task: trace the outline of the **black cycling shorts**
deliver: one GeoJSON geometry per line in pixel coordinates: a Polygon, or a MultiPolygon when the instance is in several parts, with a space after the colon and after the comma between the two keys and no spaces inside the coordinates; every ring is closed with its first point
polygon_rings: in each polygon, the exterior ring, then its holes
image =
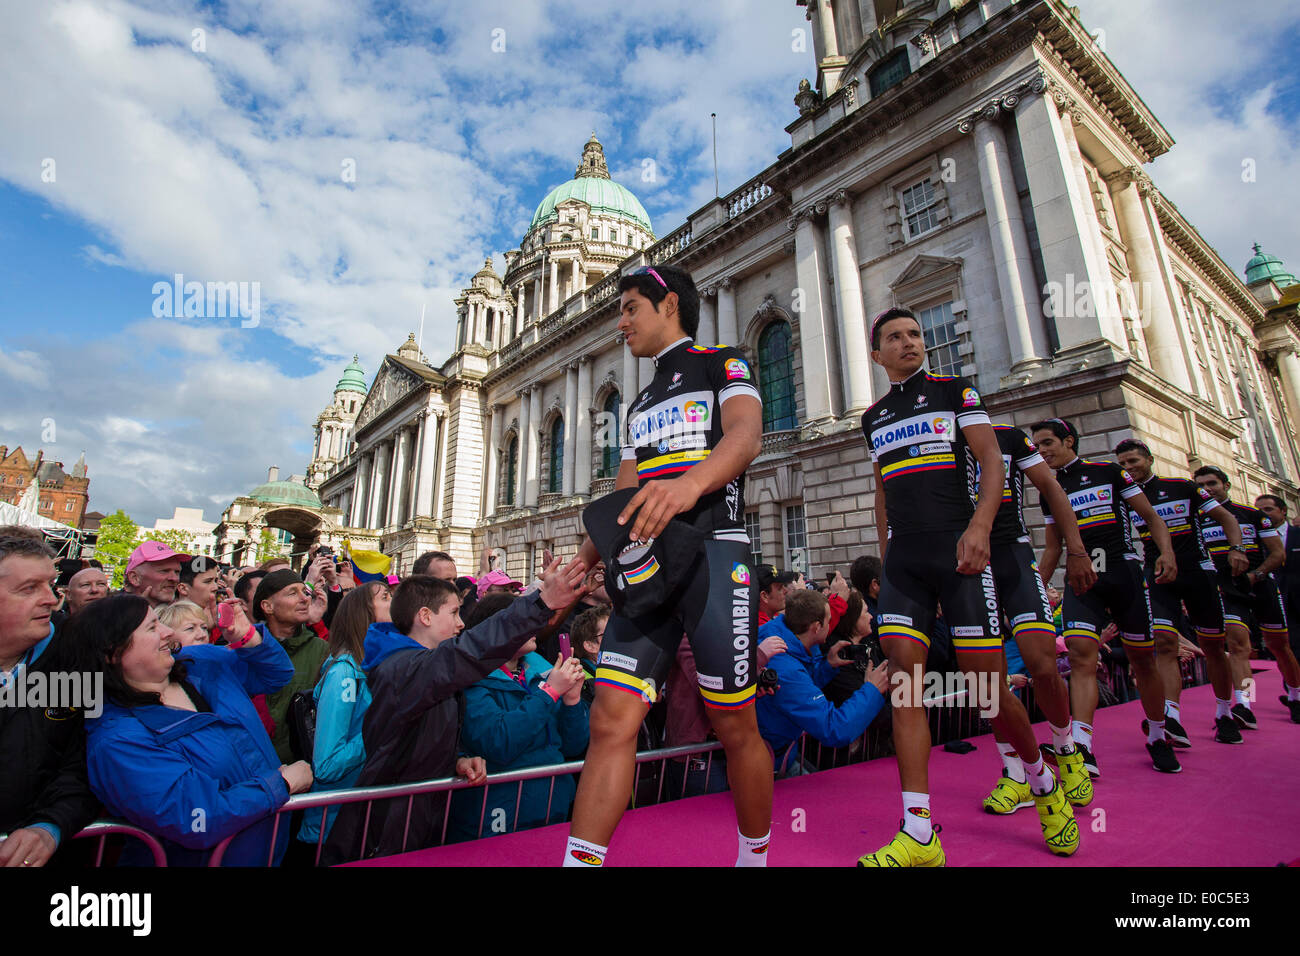
{"type": "Polygon", "coordinates": [[[1251,590],[1245,575],[1233,581],[1227,573],[1220,571],[1218,578],[1223,597],[1226,624],[1236,624],[1249,630],[1252,616],[1264,638],[1286,637],[1288,632],[1287,618],[1281,594],[1271,577],[1260,578],[1251,590]]]}
{"type": "Polygon", "coordinates": [[[992,545],[990,564],[997,589],[998,600],[1005,619],[1010,623],[1010,637],[1017,640],[1036,639],[1050,642],[1054,646],[1057,634],[1048,597],[1040,576],[1032,547],[1026,541],[992,545]]]}
{"type": "Polygon", "coordinates": [[[1151,632],[1151,608],[1147,586],[1139,561],[1124,559],[1119,562],[1120,568],[1100,573],[1094,586],[1081,597],[1067,586],[1063,593],[1064,636],[1067,640],[1075,638],[1088,638],[1100,644],[1102,631],[1113,620],[1118,627],[1123,642],[1126,646],[1151,648],[1154,643],[1151,632]]]}
{"type": "Polygon", "coordinates": [[[757,585],[752,580],[750,547],[745,542],[706,540],[679,590],[657,611],[634,619],[611,615],[605,630],[594,682],[636,694],[649,704],[655,701],[669,674],[684,633],[689,638],[697,669],[699,690],[707,706],[717,709],[740,709],[754,702],[757,682],[757,585]]]}
{"type": "Polygon", "coordinates": [[[1208,569],[1199,566],[1179,567],[1175,581],[1166,585],[1156,581],[1153,564],[1145,565],[1145,576],[1148,583],[1154,633],[1164,632],[1181,637],[1179,623],[1185,608],[1187,619],[1196,631],[1198,640],[1223,640],[1225,621],[1224,603],[1219,591],[1217,575],[1212,566],[1208,569]]]}
{"type": "Polygon", "coordinates": [[[878,600],[878,633],[881,640],[894,639],[912,640],[929,649],[938,605],[942,605],[944,617],[957,652],[1001,653],[1003,636],[996,590],[991,566],[979,574],[968,575],[956,573],[956,547],[961,532],[916,535],[893,536],[887,548],[878,600]]]}

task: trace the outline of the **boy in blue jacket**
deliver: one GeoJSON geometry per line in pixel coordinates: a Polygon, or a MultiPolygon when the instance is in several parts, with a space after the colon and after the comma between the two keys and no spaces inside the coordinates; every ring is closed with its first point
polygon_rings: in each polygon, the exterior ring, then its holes
{"type": "Polygon", "coordinates": [[[821,691],[834,675],[834,668],[848,663],[836,653],[849,642],[839,642],[823,656],[812,649],[825,642],[830,631],[830,608],[826,597],[817,591],[801,590],[789,595],[784,613],[765,624],[758,631],[759,640],[778,635],[786,642],[786,653],[773,656],[767,665],[778,674],[779,686],[776,693],[758,698],[757,715],[761,737],[774,749],[776,767],[787,765],[786,752],[804,731],[829,747],[844,746],[863,733],[885,705],[888,677],[885,665],[868,668],[864,684],[837,708],[821,691]]]}

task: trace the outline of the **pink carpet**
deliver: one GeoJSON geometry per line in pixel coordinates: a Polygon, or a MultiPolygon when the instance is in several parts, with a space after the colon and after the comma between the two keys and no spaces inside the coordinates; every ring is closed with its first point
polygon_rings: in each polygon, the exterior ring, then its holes
{"type": "MultiPolygon", "coordinates": [[[[1102,772],[1093,805],[1078,811],[1082,845],[1073,858],[1055,858],[1044,848],[1035,810],[1026,807],[1008,818],[983,813],[980,802],[999,774],[999,764],[992,736],[975,738],[976,751],[962,756],[934,749],[931,759],[932,806],[950,866],[1271,866],[1300,857],[1300,801],[1295,798],[1300,730],[1277,699],[1281,683],[1273,663],[1256,662],[1260,696],[1255,706],[1260,729],[1244,732],[1245,744],[1227,747],[1212,740],[1213,694],[1207,685],[1183,693],[1182,721],[1192,741],[1191,749],[1177,751],[1184,770],[1180,775],[1162,775],[1152,770],[1139,727],[1142,715],[1138,701],[1097,711],[1095,741],[1102,772]]],[[[771,866],[848,866],[896,833],[901,811],[895,760],[883,759],[775,783],[771,866]]],[[[731,866],[736,856],[736,832],[730,795],[725,792],[627,812],[613,840],[607,864],[617,866],[731,866]]],[[[562,858],[568,827],[560,825],[355,864],[373,866],[556,866],[562,858]]],[[[1040,740],[1047,740],[1045,726],[1038,725],[1040,740]]]]}

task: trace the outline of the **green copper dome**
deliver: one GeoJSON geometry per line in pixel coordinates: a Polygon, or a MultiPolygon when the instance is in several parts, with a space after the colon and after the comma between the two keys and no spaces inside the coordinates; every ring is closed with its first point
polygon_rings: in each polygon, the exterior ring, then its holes
{"type": "Polygon", "coordinates": [[[1297,283],[1297,278],[1286,270],[1282,261],[1279,257],[1262,253],[1260,246],[1257,242],[1253,247],[1255,255],[1247,262],[1245,272],[1248,284],[1252,285],[1266,279],[1271,279],[1280,289],[1297,283]]]}
{"type": "Polygon", "coordinates": [[[362,394],[367,394],[367,385],[363,369],[359,362],[358,356],[354,354],[352,362],[346,367],[342,376],[336,385],[335,391],[344,390],[358,392],[362,394]]]}
{"type": "Polygon", "coordinates": [[[647,212],[637,198],[626,188],[610,179],[594,177],[583,177],[574,179],[560,185],[548,193],[536,210],[529,227],[529,231],[546,222],[556,219],[556,205],[570,199],[582,201],[590,206],[594,214],[613,215],[632,221],[648,232],[653,232],[647,212]]]}
{"type": "Polygon", "coordinates": [[[322,508],[322,502],[318,495],[304,485],[288,481],[272,481],[259,486],[250,493],[250,497],[265,503],[287,505],[313,509],[322,508]]]}

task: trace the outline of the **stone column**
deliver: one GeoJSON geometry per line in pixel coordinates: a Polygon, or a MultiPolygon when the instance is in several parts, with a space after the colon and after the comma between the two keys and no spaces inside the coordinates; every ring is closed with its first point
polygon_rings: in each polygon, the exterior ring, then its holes
{"type": "Polygon", "coordinates": [[[593,398],[591,358],[584,356],[579,360],[577,375],[577,403],[576,416],[571,423],[566,422],[566,429],[571,427],[576,434],[575,451],[571,469],[574,476],[572,493],[580,495],[588,495],[591,489],[592,441],[591,407],[593,398]]]}
{"type": "Polygon", "coordinates": [[[542,394],[541,382],[531,388],[529,395],[529,426],[527,434],[527,475],[525,504],[530,507],[536,507],[539,499],[539,443],[538,432],[542,424],[541,398],[542,394]]]}
{"type": "Polygon", "coordinates": [[[870,359],[857,250],[852,225],[852,205],[847,191],[841,189],[833,195],[829,209],[829,222],[837,304],[843,330],[845,377],[845,415],[863,411],[873,403],[870,359]]]}
{"type": "Polygon", "coordinates": [[[995,104],[983,109],[974,123],[975,144],[981,187],[992,248],[994,266],[1009,340],[1013,374],[1042,364],[1047,354],[1046,338],[1037,297],[1034,291],[1034,277],[1026,230],[1015,187],[1005,136],[998,120],[999,106],[995,104]]]}
{"type": "Polygon", "coordinates": [[[802,308],[798,310],[799,346],[802,354],[805,415],[805,424],[824,422],[832,418],[830,379],[830,342],[823,324],[823,294],[826,284],[827,272],[821,245],[821,229],[813,220],[816,211],[810,206],[797,214],[789,221],[789,227],[795,231],[795,253],[798,290],[802,295],[802,308]]]}
{"type": "Polygon", "coordinates": [[[409,449],[409,430],[403,426],[395,437],[395,446],[391,477],[390,497],[388,511],[388,525],[399,526],[402,522],[402,509],[406,483],[406,473],[409,449]]]}
{"type": "Polygon", "coordinates": [[[574,295],[581,291],[581,276],[579,259],[575,258],[572,263],[572,271],[570,291],[570,295],[574,295]]]}
{"type": "Polygon", "coordinates": [[[633,402],[640,390],[638,382],[638,360],[624,342],[623,356],[622,403],[626,409],[633,402]]]}
{"type": "Polygon", "coordinates": [[[839,55],[831,0],[815,0],[817,11],[818,24],[822,35],[822,41],[823,57],[834,57],[839,55]]]}
{"type": "Polygon", "coordinates": [[[698,344],[709,346],[718,345],[715,291],[713,287],[701,290],[700,305],[700,324],[695,339],[698,344]]]}
{"type": "Polygon", "coordinates": [[[1117,215],[1128,252],[1130,275],[1138,287],[1136,291],[1149,354],[1154,370],[1173,385],[1188,393],[1192,392],[1192,385],[1176,324],[1174,309],[1162,279],[1157,250],[1150,229],[1140,190],[1144,186],[1149,187],[1149,180],[1140,169],[1130,168],[1108,177],[1112,185],[1117,215]]]}
{"type": "Polygon", "coordinates": [[[569,497],[575,493],[575,466],[578,410],[578,373],[576,364],[571,364],[566,371],[564,417],[564,432],[562,478],[561,490],[564,496],[569,497]]]}
{"type": "Polygon", "coordinates": [[[486,465],[485,499],[483,506],[483,516],[486,517],[495,512],[498,499],[498,488],[503,422],[502,405],[494,404],[490,408],[491,414],[488,449],[485,455],[486,465]]]}
{"type": "Polygon", "coordinates": [[[442,521],[445,504],[445,486],[447,466],[448,435],[449,431],[448,409],[442,408],[436,408],[433,413],[436,420],[437,447],[435,468],[436,472],[436,479],[434,486],[433,516],[435,521],[442,521]]]}
{"type": "Polygon", "coordinates": [[[544,270],[540,270],[538,278],[535,281],[534,311],[536,320],[540,322],[544,314],[543,300],[544,288],[544,270]]]}
{"type": "Polygon", "coordinates": [[[514,333],[511,337],[512,339],[522,333],[525,316],[525,282],[521,281],[517,289],[517,299],[513,325],[514,333]]]}
{"type": "Polygon", "coordinates": [[[1300,420],[1300,358],[1297,354],[1295,345],[1277,350],[1275,357],[1289,414],[1288,423],[1294,432],[1300,420]]]}
{"type": "Polygon", "coordinates": [[[552,259],[550,264],[549,291],[547,310],[548,315],[556,311],[558,307],[559,301],[558,294],[559,290],[558,275],[558,260],[552,259]]]}
{"type": "Polygon", "coordinates": [[[519,508],[525,507],[527,498],[528,458],[529,435],[531,431],[530,412],[529,387],[520,390],[520,402],[516,488],[516,500],[513,504],[519,508]]]}
{"type": "Polygon", "coordinates": [[[419,474],[416,499],[416,516],[431,517],[433,508],[433,494],[437,478],[436,472],[442,461],[437,456],[439,436],[437,419],[432,409],[426,409],[421,420],[421,429],[422,435],[419,474]]]}
{"type": "Polygon", "coordinates": [[[370,499],[368,505],[369,514],[367,527],[373,530],[377,530],[383,527],[383,516],[380,510],[384,491],[388,477],[388,466],[390,457],[386,447],[388,443],[381,443],[376,445],[374,453],[375,457],[370,488],[370,499]]]}
{"type": "MultiPolygon", "coordinates": [[[[1083,124],[1081,110],[1071,102],[1061,105],[1060,126],[1067,156],[1077,192],[1080,216],[1079,225],[1080,233],[1090,247],[1099,272],[1109,278],[1110,268],[1106,252],[1106,243],[1102,234],[1092,190],[1087,174],[1082,153],[1076,136],[1075,127],[1083,124]]],[[[1099,293],[1105,296],[1104,306],[1107,315],[1113,316],[1119,331],[1123,332],[1122,312],[1120,308],[1117,291],[1112,283],[1108,283],[1099,293]]]]}
{"type": "Polygon", "coordinates": [[[735,346],[739,344],[735,298],[735,281],[730,277],[723,277],[718,285],[717,300],[717,344],[722,345],[735,346]]]}
{"type": "Polygon", "coordinates": [[[369,486],[371,465],[373,455],[368,454],[359,457],[353,483],[352,505],[349,523],[351,527],[366,527],[366,516],[365,508],[369,486]]]}

